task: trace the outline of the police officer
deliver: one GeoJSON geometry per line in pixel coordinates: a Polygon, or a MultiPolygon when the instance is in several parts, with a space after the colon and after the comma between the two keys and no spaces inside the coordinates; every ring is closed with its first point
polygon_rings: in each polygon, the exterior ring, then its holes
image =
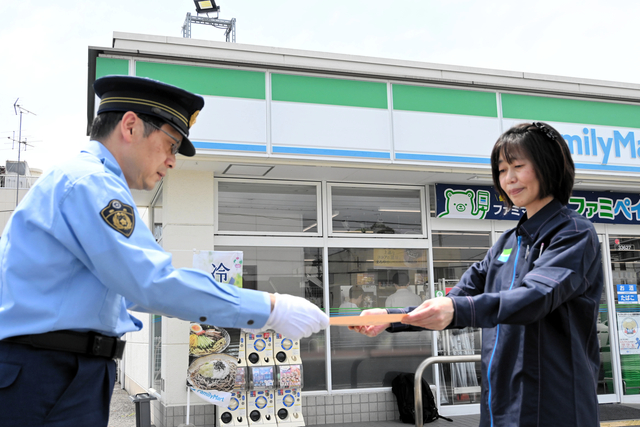
{"type": "Polygon", "coordinates": [[[107,76],[97,80],[93,87],[101,100],[91,133],[91,140],[77,157],[51,169],[37,181],[12,215],[0,240],[0,426],[107,426],[110,400],[115,378],[115,359],[122,356],[124,342],[119,339],[124,333],[141,330],[143,324],[126,310],[147,312],[226,327],[256,329],[273,329],[295,340],[328,327],[328,316],[304,298],[241,289],[214,281],[210,274],[194,269],[174,269],[170,255],[163,250],[140,219],[130,189],[151,190],[176,163],[176,153],[193,157],[195,148],[188,138],[189,130],[204,105],[204,98],[155,80],[126,76],[107,76]]]}

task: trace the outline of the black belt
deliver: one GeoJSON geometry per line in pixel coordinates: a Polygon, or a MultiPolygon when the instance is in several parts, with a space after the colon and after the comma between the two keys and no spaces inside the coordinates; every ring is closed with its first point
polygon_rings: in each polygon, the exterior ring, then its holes
{"type": "Polygon", "coordinates": [[[125,341],[115,337],[106,336],[93,332],[80,332],[64,330],[60,330],[41,334],[25,335],[6,338],[3,341],[11,342],[30,345],[36,348],[70,352],[94,356],[105,357],[111,359],[121,359],[123,355],[125,345],[125,341]]]}

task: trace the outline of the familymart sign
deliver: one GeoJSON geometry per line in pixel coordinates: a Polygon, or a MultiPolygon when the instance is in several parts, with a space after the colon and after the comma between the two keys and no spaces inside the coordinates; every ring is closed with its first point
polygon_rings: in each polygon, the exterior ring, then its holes
{"type": "Polygon", "coordinates": [[[264,158],[304,158],[385,164],[397,163],[454,167],[489,168],[491,151],[498,137],[512,126],[523,122],[544,121],[555,127],[569,144],[577,170],[592,172],[640,173],[640,104],[557,97],[402,83],[383,78],[362,80],[345,75],[335,76],[287,73],[275,70],[220,68],[191,64],[171,64],[143,58],[129,60],[99,57],[96,61],[96,77],[111,74],[126,74],[133,70],[137,76],[153,78],[203,95],[207,105],[191,130],[190,138],[197,150],[218,155],[245,155],[264,158]]]}
{"type": "MultiPolygon", "coordinates": [[[[507,210],[493,186],[467,186],[440,184],[436,184],[437,217],[444,218],[481,219],[498,220],[519,220],[525,212],[522,208],[515,207],[507,210]]],[[[574,191],[570,198],[568,207],[596,223],[623,224],[640,225],[640,194],[628,193],[574,191]]]]}

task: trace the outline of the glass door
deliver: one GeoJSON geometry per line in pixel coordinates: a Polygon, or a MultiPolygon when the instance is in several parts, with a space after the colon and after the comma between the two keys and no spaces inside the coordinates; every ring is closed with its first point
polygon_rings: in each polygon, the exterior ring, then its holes
{"type": "Polygon", "coordinates": [[[610,283],[616,283],[607,267],[607,260],[611,255],[610,249],[607,245],[608,243],[605,237],[599,235],[603,268],[603,276],[604,284],[602,293],[599,304],[599,310],[597,322],[597,330],[598,342],[600,349],[600,364],[597,389],[598,397],[600,403],[615,403],[619,402],[619,397],[615,394],[618,388],[619,380],[617,380],[619,369],[619,365],[617,362],[617,356],[618,352],[616,346],[611,344],[617,342],[615,337],[616,331],[615,310],[611,311],[610,304],[614,297],[614,292],[610,283]]]}
{"type": "MultiPolygon", "coordinates": [[[[435,296],[445,296],[452,287],[456,285],[466,270],[476,262],[482,260],[491,246],[490,232],[454,231],[440,231],[432,231],[434,282],[435,296]]],[[[440,389],[439,396],[441,405],[465,405],[479,403],[481,390],[480,362],[475,363],[452,363],[440,365],[440,389]]],[[[438,340],[438,355],[452,356],[480,354],[481,350],[481,329],[468,327],[460,330],[452,329],[437,332],[438,340]]]]}
{"type": "Polygon", "coordinates": [[[608,328],[599,328],[599,333],[601,344],[602,369],[605,373],[600,375],[604,383],[605,391],[611,393],[612,380],[619,377],[621,389],[619,393],[625,401],[640,401],[640,306],[638,298],[638,280],[640,276],[640,236],[610,235],[608,241],[611,264],[611,277],[615,316],[608,328]],[[620,377],[615,371],[616,364],[612,356],[616,352],[605,351],[613,345],[619,350],[620,377]]]}

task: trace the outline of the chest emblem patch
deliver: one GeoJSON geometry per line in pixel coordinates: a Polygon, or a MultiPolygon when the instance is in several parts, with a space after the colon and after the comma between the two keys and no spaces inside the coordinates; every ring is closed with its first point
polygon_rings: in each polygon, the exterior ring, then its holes
{"type": "Polygon", "coordinates": [[[104,221],[112,228],[128,238],[129,238],[133,231],[135,226],[135,215],[132,207],[114,199],[110,201],[108,205],[100,212],[100,214],[104,221]]]}
{"type": "Polygon", "coordinates": [[[504,249],[502,253],[497,259],[502,262],[507,262],[512,251],[512,248],[508,248],[510,249],[504,249]]]}

